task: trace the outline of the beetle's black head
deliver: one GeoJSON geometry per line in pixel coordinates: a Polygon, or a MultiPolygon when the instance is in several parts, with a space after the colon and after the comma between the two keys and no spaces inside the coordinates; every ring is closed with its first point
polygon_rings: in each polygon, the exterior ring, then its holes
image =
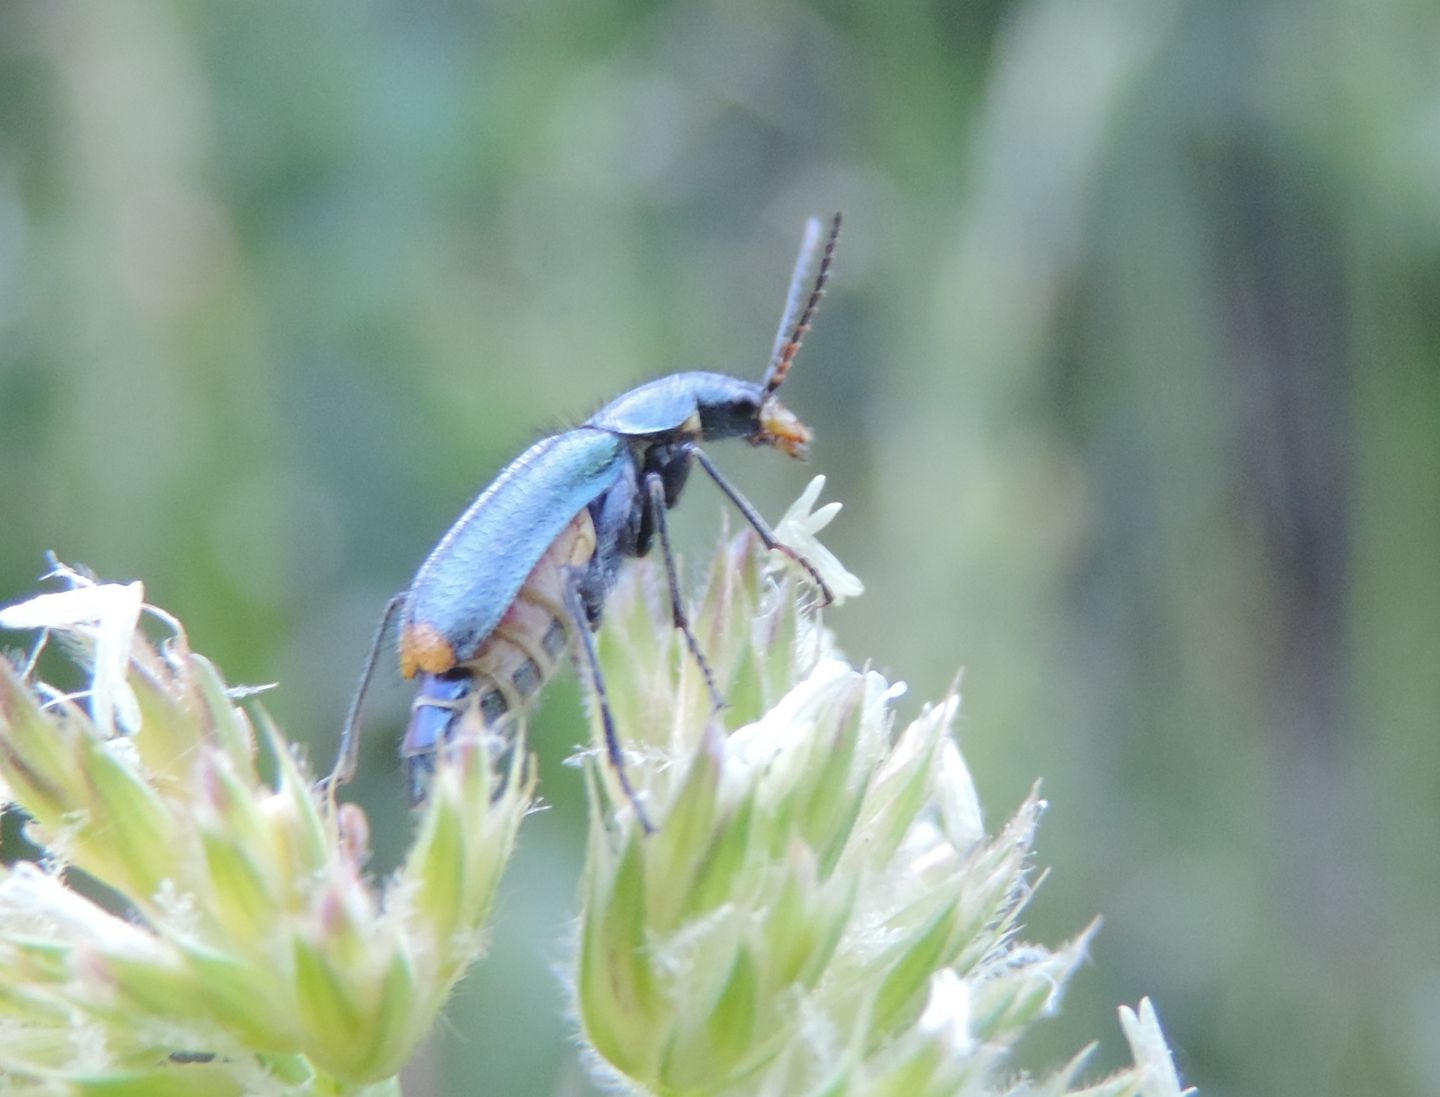
{"type": "Polygon", "coordinates": [[[792,457],[805,458],[812,432],[762,384],[717,374],[711,376],[715,383],[704,387],[707,391],[697,392],[697,410],[700,421],[700,437],[705,440],[743,437],[753,445],[770,445],[792,457]]]}

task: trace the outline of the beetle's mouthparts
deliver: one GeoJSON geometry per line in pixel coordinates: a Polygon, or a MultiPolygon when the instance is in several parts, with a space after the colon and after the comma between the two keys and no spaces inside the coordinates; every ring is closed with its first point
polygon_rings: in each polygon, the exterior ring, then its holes
{"type": "Polygon", "coordinates": [[[759,411],[759,430],[750,439],[753,444],[762,444],[774,446],[794,458],[804,459],[807,455],[813,432],[775,398],[766,400],[759,411]]]}

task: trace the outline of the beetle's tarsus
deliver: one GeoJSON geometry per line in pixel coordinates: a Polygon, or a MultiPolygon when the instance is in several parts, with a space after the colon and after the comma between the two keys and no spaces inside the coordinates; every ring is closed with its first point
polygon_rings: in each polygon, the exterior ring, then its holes
{"type": "Polygon", "coordinates": [[[818,571],[808,559],[789,546],[773,540],[766,543],[767,549],[780,552],[806,571],[820,592],[821,599],[817,608],[826,608],[835,600],[828,585],[820,575],[818,571]]]}

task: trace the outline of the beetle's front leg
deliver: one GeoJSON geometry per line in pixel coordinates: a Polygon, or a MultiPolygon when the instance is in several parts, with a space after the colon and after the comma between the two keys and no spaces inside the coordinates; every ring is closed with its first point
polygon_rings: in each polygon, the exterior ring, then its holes
{"type": "Polygon", "coordinates": [[[703,674],[715,712],[724,707],[725,701],[718,689],[712,669],[702,651],[685,615],[678,579],[676,565],[669,538],[666,514],[666,492],[663,478],[659,473],[652,471],[645,475],[645,485],[655,528],[658,532],[668,580],[674,628],[681,630],[690,651],[703,674]]]}
{"type": "Polygon", "coordinates": [[[683,450],[695,458],[755,530],[767,549],[778,551],[787,556],[806,571],[821,593],[821,607],[830,605],[834,600],[832,592],[813,564],[798,552],[778,540],[774,532],[755,508],[721,473],[705,452],[692,442],[683,444],[683,450]]]}
{"type": "Polygon", "coordinates": [[[600,709],[608,759],[623,792],[633,807],[640,825],[647,834],[654,833],[654,829],[628,777],[602,672],[581,585],[581,573],[573,567],[566,571],[564,590],[566,606],[577,634],[588,666],[596,699],[600,709]]]}

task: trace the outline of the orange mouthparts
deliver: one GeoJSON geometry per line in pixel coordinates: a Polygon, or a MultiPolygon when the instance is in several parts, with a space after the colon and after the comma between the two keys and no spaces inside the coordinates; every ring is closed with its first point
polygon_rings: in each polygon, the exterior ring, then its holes
{"type": "Polygon", "coordinates": [[[770,398],[762,405],[759,416],[760,430],[750,438],[751,444],[773,446],[791,457],[802,459],[807,456],[813,432],[776,399],[770,398]]]}

